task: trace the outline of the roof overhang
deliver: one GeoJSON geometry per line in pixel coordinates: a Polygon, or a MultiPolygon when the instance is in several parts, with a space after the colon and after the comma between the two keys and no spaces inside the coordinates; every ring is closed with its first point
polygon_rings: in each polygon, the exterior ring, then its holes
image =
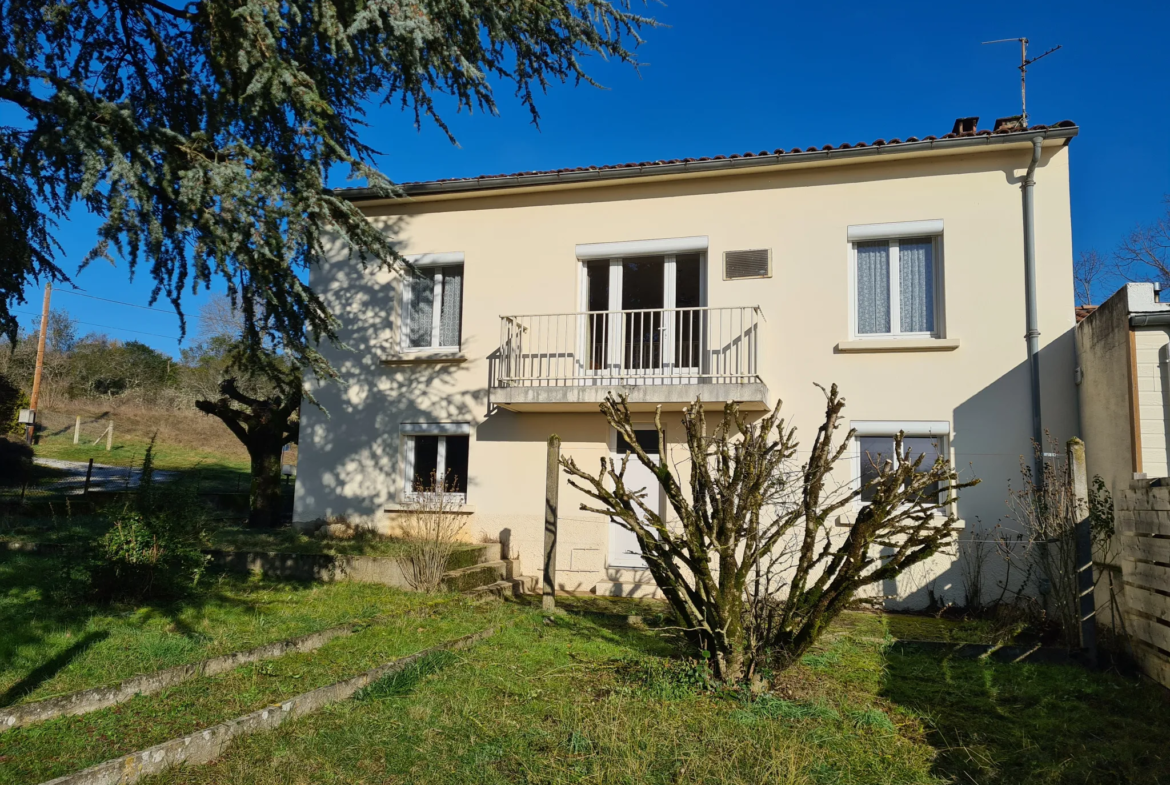
{"type": "Polygon", "coordinates": [[[338,189],[335,193],[351,201],[370,206],[400,202],[404,199],[451,198],[499,193],[621,183],[636,180],[732,174],[791,167],[804,167],[868,161],[890,160],[933,154],[955,154],[1000,149],[1006,146],[1031,145],[1033,137],[1040,137],[1046,145],[1065,145],[1079,133],[1079,126],[1067,125],[1008,133],[983,133],[957,137],[823,150],[752,155],[748,156],[645,164],[551,172],[421,182],[400,185],[403,197],[386,197],[371,189],[338,189]]]}

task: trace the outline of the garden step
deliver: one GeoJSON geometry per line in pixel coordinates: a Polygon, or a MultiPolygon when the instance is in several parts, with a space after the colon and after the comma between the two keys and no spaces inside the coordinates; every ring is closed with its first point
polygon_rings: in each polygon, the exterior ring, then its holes
{"type": "Polygon", "coordinates": [[[515,581],[502,580],[474,588],[465,593],[474,596],[487,596],[508,597],[515,596],[515,581]]]}
{"type": "Polygon", "coordinates": [[[477,564],[444,573],[443,582],[444,587],[452,591],[465,592],[475,588],[499,581],[511,579],[514,566],[513,560],[499,560],[477,564]]]}

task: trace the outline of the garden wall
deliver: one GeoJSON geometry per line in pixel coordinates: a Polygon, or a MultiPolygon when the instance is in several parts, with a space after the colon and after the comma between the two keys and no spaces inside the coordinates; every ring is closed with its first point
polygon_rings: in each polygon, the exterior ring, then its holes
{"type": "Polygon", "coordinates": [[[1121,566],[1124,588],[1121,598],[1125,629],[1131,639],[1135,656],[1145,673],[1165,686],[1170,688],[1170,478],[1135,481],[1118,495],[1115,504],[1115,518],[1117,533],[1121,540],[1121,566]]]}

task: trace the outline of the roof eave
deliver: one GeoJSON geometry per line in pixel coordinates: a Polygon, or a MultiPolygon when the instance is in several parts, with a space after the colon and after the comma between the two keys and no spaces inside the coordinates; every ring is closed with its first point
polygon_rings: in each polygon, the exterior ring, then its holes
{"type": "MultiPolygon", "coordinates": [[[[939,139],[806,152],[798,152],[644,165],[634,165],[614,168],[487,177],[413,183],[399,186],[405,196],[437,195],[605,181],[747,169],[870,157],[997,146],[1029,141],[1033,138],[1070,140],[1078,134],[1079,126],[1065,126],[1000,134],[983,134],[947,139],[939,139]]],[[[393,199],[370,189],[335,189],[337,194],[353,202],[393,199]]]]}

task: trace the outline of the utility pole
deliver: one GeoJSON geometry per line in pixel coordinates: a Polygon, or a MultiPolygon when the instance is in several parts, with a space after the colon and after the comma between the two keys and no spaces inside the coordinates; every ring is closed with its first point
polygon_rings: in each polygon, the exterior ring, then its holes
{"type": "Polygon", "coordinates": [[[26,443],[31,445],[34,439],[36,414],[42,377],[52,287],[50,281],[45,288],[43,307],[41,318],[38,347],[32,391],[30,397],[30,408],[34,416],[34,421],[26,426],[26,443]]]}

